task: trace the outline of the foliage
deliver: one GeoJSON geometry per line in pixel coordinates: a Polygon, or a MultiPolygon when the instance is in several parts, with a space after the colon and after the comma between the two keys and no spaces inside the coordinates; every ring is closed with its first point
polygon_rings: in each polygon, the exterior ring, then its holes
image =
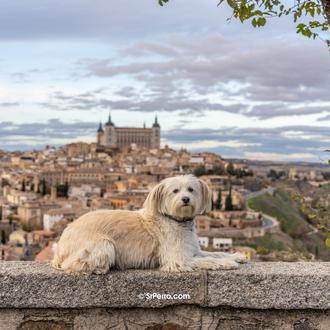
{"type": "Polygon", "coordinates": [[[250,245],[256,249],[258,254],[267,254],[272,251],[276,250],[277,251],[282,251],[287,250],[287,249],[283,243],[275,239],[271,233],[266,233],[264,236],[260,237],[256,237],[250,245]]]}
{"type": "Polygon", "coordinates": [[[277,190],[277,193],[273,196],[267,193],[256,197],[250,198],[248,202],[249,207],[257,211],[270,215],[279,220],[282,231],[293,238],[295,243],[294,250],[297,251],[309,251],[310,253],[317,254],[324,260],[329,260],[330,254],[324,243],[325,237],[324,233],[320,231],[316,232],[313,232],[312,227],[309,225],[301,211],[298,201],[295,201],[289,193],[283,190],[277,190]]]}
{"type": "Polygon", "coordinates": [[[45,178],[43,178],[41,184],[41,193],[44,197],[47,193],[47,186],[45,178]]]}
{"type": "Polygon", "coordinates": [[[211,169],[206,170],[205,166],[201,165],[201,166],[196,167],[193,172],[194,175],[198,177],[200,176],[207,175],[223,175],[224,173],[224,169],[220,166],[215,166],[211,169]]]}
{"type": "Polygon", "coordinates": [[[200,166],[196,168],[195,168],[193,172],[193,174],[197,177],[201,176],[206,175],[206,171],[205,166],[200,166]]]}
{"type": "Polygon", "coordinates": [[[324,180],[330,180],[330,172],[322,172],[322,177],[323,175],[324,180]]]}
{"type": "Polygon", "coordinates": [[[0,240],[1,244],[6,244],[6,235],[4,230],[2,230],[1,233],[1,239],[0,240]]]}
{"type": "Polygon", "coordinates": [[[221,210],[222,208],[222,191],[223,190],[219,189],[217,198],[215,207],[217,210],[221,210]]]}
{"type": "Polygon", "coordinates": [[[232,187],[230,184],[229,193],[226,197],[225,202],[225,211],[231,211],[233,210],[232,195],[232,187]]]}
{"type": "Polygon", "coordinates": [[[265,194],[252,198],[248,200],[248,206],[253,209],[260,212],[267,214],[279,220],[281,229],[292,237],[297,238],[301,237],[311,231],[308,224],[304,218],[300,213],[298,204],[297,204],[292,200],[287,192],[280,190],[278,190],[275,195],[265,194]]]}
{"type": "Polygon", "coordinates": [[[298,192],[295,192],[292,196],[293,200],[300,204],[300,210],[305,216],[308,221],[314,224],[317,224],[317,229],[321,231],[325,234],[325,245],[330,249],[330,210],[326,205],[322,205],[318,199],[314,199],[311,203],[306,202],[302,195],[298,192]]]}
{"type": "MultiPolygon", "coordinates": [[[[319,34],[328,31],[330,24],[330,6],[327,0],[297,0],[293,1],[275,0],[219,0],[218,5],[219,6],[226,2],[232,11],[232,16],[229,20],[233,18],[237,19],[242,23],[246,21],[250,22],[253,27],[262,27],[266,25],[269,19],[278,18],[282,16],[289,16],[296,25],[296,32],[306,37],[315,39],[317,37],[322,38],[319,34]]],[[[159,0],[158,3],[162,6],[170,1],[168,0],[159,0]]],[[[325,41],[329,48],[330,46],[330,40],[326,39],[325,41]]]]}
{"type": "Polygon", "coordinates": [[[277,172],[276,170],[272,169],[268,172],[267,176],[269,179],[270,177],[272,181],[275,181],[281,179],[283,177],[285,177],[286,173],[283,171],[281,171],[277,172]]]}
{"type": "Polygon", "coordinates": [[[233,163],[230,162],[227,166],[226,170],[229,175],[234,175],[232,176],[236,175],[236,171],[234,166],[233,163]]]}
{"type": "Polygon", "coordinates": [[[23,178],[21,189],[22,192],[25,192],[26,190],[26,184],[24,179],[23,178]]]}
{"type": "Polygon", "coordinates": [[[69,186],[68,182],[63,183],[65,184],[61,184],[57,185],[57,197],[69,198],[68,197],[69,190],[69,186]]]}

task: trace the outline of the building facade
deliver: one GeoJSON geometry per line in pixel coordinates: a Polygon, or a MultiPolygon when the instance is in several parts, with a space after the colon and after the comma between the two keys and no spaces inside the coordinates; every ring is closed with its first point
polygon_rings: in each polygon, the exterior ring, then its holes
{"type": "Polygon", "coordinates": [[[101,122],[97,131],[97,144],[100,146],[115,148],[120,148],[129,146],[133,144],[147,148],[154,149],[160,149],[160,126],[157,119],[156,115],[155,120],[151,128],[146,128],[145,126],[141,128],[135,127],[116,127],[112,121],[110,114],[108,120],[104,126],[104,128],[101,122]]]}

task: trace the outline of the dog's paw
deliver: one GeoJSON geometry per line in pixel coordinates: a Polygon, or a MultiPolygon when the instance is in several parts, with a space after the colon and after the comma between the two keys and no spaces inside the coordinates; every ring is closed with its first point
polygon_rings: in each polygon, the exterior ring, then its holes
{"type": "Polygon", "coordinates": [[[216,264],[211,268],[209,269],[220,269],[228,270],[237,269],[239,266],[239,264],[235,261],[231,259],[224,258],[222,259],[217,259],[216,264]]]}
{"type": "Polygon", "coordinates": [[[199,270],[197,269],[217,270],[221,270],[221,269],[225,270],[236,269],[239,267],[239,264],[232,259],[230,258],[221,258],[205,257],[203,258],[197,258],[192,260],[192,264],[194,269],[199,270]]]}
{"type": "Polygon", "coordinates": [[[234,253],[229,256],[236,262],[239,263],[247,263],[247,261],[246,257],[242,254],[238,252],[234,253]]]}
{"type": "Polygon", "coordinates": [[[164,272],[185,272],[192,271],[193,269],[193,268],[187,265],[180,265],[176,263],[172,264],[167,264],[163,265],[158,269],[164,272]]]}

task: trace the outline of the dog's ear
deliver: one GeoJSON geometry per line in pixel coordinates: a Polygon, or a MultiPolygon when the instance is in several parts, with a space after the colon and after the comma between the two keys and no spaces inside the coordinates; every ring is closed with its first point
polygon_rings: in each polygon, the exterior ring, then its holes
{"type": "Polygon", "coordinates": [[[155,186],[149,193],[143,205],[145,209],[153,214],[160,213],[163,193],[164,191],[164,184],[165,183],[161,182],[155,186]]]}
{"type": "Polygon", "coordinates": [[[212,192],[211,190],[206,183],[206,182],[200,179],[197,180],[200,182],[201,188],[201,192],[202,198],[201,205],[200,214],[204,214],[210,212],[212,207],[212,192]]]}

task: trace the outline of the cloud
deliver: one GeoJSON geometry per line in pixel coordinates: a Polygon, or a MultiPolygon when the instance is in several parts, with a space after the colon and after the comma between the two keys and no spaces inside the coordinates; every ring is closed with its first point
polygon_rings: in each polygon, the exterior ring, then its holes
{"type": "MultiPolygon", "coordinates": [[[[204,128],[198,129],[187,129],[179,128],[162,131],[162,145],[167,144],[178,149],[183,147],[193,151],[207,150],[211,152],[216,152],[226,157],[245,157],[253,159],[275,159],[277,154],[279,160],[307,159],[311,161],[321,161],[324,154],[323,150],[329,147],[330,139],[327,126],[287,126],[276,128],[240,128],[236,127],[213,129],[204,128]]],[[[97,122],[83,122],[79,121],[68,123],[58,119],[51,119],[46,123],[31,123],[19,124],[9,121],[0,123],[0,142],[3,147],[11,150],[20,148],[24,149],[39,148],[47,145],[59,145],[75,141],[85,141],[90,142],[95,141],[97,122]]]]}
{"type": "Polygon", "coordinates": [[[315,159],[315,155],[311,153],[294,153],[290,154],[278,153],[272,153],[252,152],[244,152],[244,157],[252,160],[273,161],[294,161],[292,160],[299,161],[310,160],[315,159]]]}
{"type": "MultiPolygon", "coordinates": [[[[207,141],[209,151],[217,152],[227,157],[245,157],[260,154],[272,156],[272,154],[295,155],[305,155],[304,157],[314,161],[320,161],[324,155],[323,150],[327,148],[330,144],[330,138],[328,132],[328,127],[324,126],[320,127],[314,126],[285,126],[274,128],[241,128],[237,127],[213,129],[175,129],[163,132],[162,136],[169,145],[174,144],[180,146],[187,146],[193,149],[204,150],[207,146],[203,145],[203,141],[207,141]],[[235,141],[234,146],[231,141],[235,141]],[[306,156],[307,154],[312,156],[306,156]]],[[[281,160],[288,160],[288,156],[283,156],[281,160]]]]}
{"type": "Polygon", "coordinates": [[[330,121],[330,113],[329,115],[322,117],[317,120],[321,121],[330,121]]]}
{"type": "Polygon", "coordinates": [[[5,71],[0,107],[12,121],[0,122],[0,143],[11,147],[60,143],[80,139],[94,139],[95,123],[90,122],[89,116],[99,110],[120,110],[146,112],[162,112],[163,117],[173,118],[173,123],[166,125],[170,129],[163,132],[163,140],[177,146],[185,145],[193,149],[204,148],[227,155],[242,156],[244,152],[268,154],[314,154],[316,161],[321,148],[329,147],[329,128],[321,123],[329,120],[330,96],[328,89],[330,82],[329,68],[330,60],[326,47],[317,41],[307,41],[297,36],[286,20],[270,21],[265,29],[256,30],[249,25],[234,21],[229,24],[222,24],[229,15],[226,5],[218,9],[215,1],[185,0],[172,1],[162,9],[156,1],[145,0],[135,1],[123,0],[114,4],[107,0],[59,0],[55,2],[40,0],[21,1],[15,0],[2,0],[0,16],[0,42],[7,51],[1,54],[1,67],[5,71]],[[17,125],[16,121],[23,120],[23,113],[33,115],[45,121],[17,125]],[[216,113],[220,113],[219,125],[223,123],[222,118],[230,118],[234,126],[230,128],[217,127],[216,113]],[[84,119],[88,122],[67,122],[74,118],[84,119]],[[198,126],[199,121],[204,125],[199,130],[186,128],[198,126]],[[268,127],[273,124],[278,128],[260,128],[261,124],[268,127]]]}
{"type": "Polygon", "coordinates": [[[28,145],[32,146],[38,144],[59,144],[78,139],[87,135],[91,137],[96,133],[96,126],[95,122],[82,122],[66,123],[58,119],[51,119],[44,123],[28,123],[18,124],[10,121],[0,122],[0,143],[5,148],[14,144],[17,145],[28,145]]]}
{"type": "Polygon", "coordinates": [[[223,104],[220,102],[212,102],[205,98],[194,99],[189,94],[182,90],[178,90],[174,91],[170,94],[158,95],[150,95],[148,91],[141,92],[133,87],[126,87],[114,92],[116,97],[111,98],[103,96],[99,90],[81,93],[73,94],[64,93],[60,91],[54,92],[49,95],[49,101],[40,103],[43,107],[62,111],[79,110],[101,109],[134,111],[147,112],[178,112],[182,111],[181,115],[185,116],[191,114],[200,114],[206,111],[221,111],[231,113],[243,113],[247,110],[247,106],[239,103],[231,104],[223,104]]]}
{"type": "Polygon", "coordinates": [[[297,106],[293,106],[289,103],[280,102],[282,103],[273,103],[253,106],[251,110],[247,113],[250,116],[256,117],[260,119],[267,119],[277,117],[303,116],[308,115],[328,113],[330,114],[330,106],[319,106],[313,105],[297,106]]]}
{"type": "Polygon", "coordinates": [[[103,40],[129,40],[135,38],[143,38],[166,31],[181,31],[189,29],[199,29],[204,26],[211,28],[219,28],[219,20],[225,21],[229,13],[224,6],[220,11],[216,6],[216,2],[212,1],[206,2],[201,2],[197,0],[191,0],[188,7],[184,0],[178,0],[163,8],[158,5],[158,1],[142,0],[137,1],[123,0],[114,3],[108,0],[59,0],[55,1],[33,0],[26,1],[14,0],[2,0],[0,15],[0,40],[75,40],[80,41],[92,40],[96,41],[103,40]],[[184,17],[185,25],[177,24],[184,17]]]}
{"type": "Polygon", "coordinates": [[[17,107],[21,104],[17,102],[0,102],[0,107],[5,107],[3,108],[10,107],[17,107]]]}
{"type": "Polygon", "coordinates": [[[236,140],[221,141],[209,140],[200,140],[202,141],[184,143],[171,141],[170,145],[172,148],[179,149],[183,148],[192,150],[197,149],[201,150],[202,149],[211,149],[223,147],[228,148],[238,148],[236,149],[247,147],[256,147],[261,146],[261,143],[252,143],[244,142],[236,140]]]}
{"type": "Polygon", "coordinates": [[[248,38],[244,41],[219,35],[210,34],[189,36],[176,34],[167,37],[160,41],[154,42],[138,42],[118,53],[125,53],[128,59],[123,62],[114,57],[110,59],[91,59],[81,62],[88,75],[102,78],[115,79],[119,77],[125,77],[131,79],[133,83],[142,85],[150,96],[141,105],[147,108],[150,103],[171,112],[171,104],[173,99],[173,106],[178,106],[177,99],[187,102],[184,106],[195,111],[203,111],[207,110],[226,111],[225,107],[220,106],[232,103],[243,105],[234,109],[236,113],[264,119],[281,116],[318,114],[324,112],[328,112],[330,108],[330,95],[327,88],[330,84],[330,76],[329,71],[330,59],[327,52],[320,48],[315,48],[313,44],[303,44],[293,40],[263,40],[259,42],[248,38]],[[251,107],[251,111],[246,110],[247,105],[251,107]],[[164,103],[165,99],[169,101],[164,103]]]}

